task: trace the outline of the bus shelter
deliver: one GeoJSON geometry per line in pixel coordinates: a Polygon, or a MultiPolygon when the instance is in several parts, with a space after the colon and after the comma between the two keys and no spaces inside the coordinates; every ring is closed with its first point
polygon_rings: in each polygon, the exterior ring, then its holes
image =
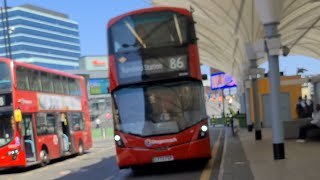
{"type": "MultiPolygon", "coordinates": [[[[320,0],[305,0],[301,1],[293,0],[240,0],[236,1],[230,0],[203,0],[199,1],[193,0],[151,0],[153,6],[175,6],[192,10],[196,26],[201,63],[205,64],[225,72],[237,78],[239,88],[241,96],[245,97],[246,106],[249,107],[249,88],[252,84],[253,94],[253,101],[255,108],[255,120],[256,140],[262,139],[261,127],[260,127],[258,110],[259,108],[257,79],[264,70],[257,68],[260,64],[268,60],[269,64],[270,95],[271,111],[273,141],[274,159],[284,159],[283,126],[279,118],[280,109],[279,104],[280,89],[279,66],[279,55],[297,54],[312,57],[316,59],[320,59],[320,52],[318,49],[320,45],[320,0]]],[[[247,118],[248,126],[251,121],[250,116],[247,118]]],[[[249,108],[246,108],[246,113],[250,115],[249,108]]]]}

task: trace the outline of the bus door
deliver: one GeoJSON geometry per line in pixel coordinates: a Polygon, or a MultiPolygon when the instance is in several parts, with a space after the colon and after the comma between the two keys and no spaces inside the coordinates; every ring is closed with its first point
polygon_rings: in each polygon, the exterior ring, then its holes
{"type": "Polygon", "coordinates": [[[73,122],[72,115],[71,113],[67,113],[66,116],[68,124],[68,130],[70,133],[69,139],[70,143],[70,152],[75,153],[76,153],[77,149],[76,151],[75,143],[75,139],[74,126],[73,122]]]}
{"type": "Polygon", "coordinates": [[[25,150],[27,161],[27,163],[36,161],[36,152],[35,143],[34,128],[31,114],[24,114],[22,115],[23,119],[22,124],[22,128],[24,143],[25,150]]]}
{"type": "Polygon", "coordinates": [[[61,113],[60,118],[59,128],[60,130],[60,139],[61,139],[60,143],[61,151],[62,151],[64,155],[68,155],[71,151],[70,129],[68,119],[65,113],[61,113]]]}

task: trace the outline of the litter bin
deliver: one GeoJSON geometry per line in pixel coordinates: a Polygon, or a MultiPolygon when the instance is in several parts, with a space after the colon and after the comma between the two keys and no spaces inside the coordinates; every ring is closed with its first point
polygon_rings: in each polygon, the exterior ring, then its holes
{"type": "Polygon", "coordinates": [[[214,126],[218,126],[216,125],[220,126],[218,125],[222,126],[220,125],[225,126],[226,124],[226,119],[221,117],[213,117],[212,120],[212,125],[214,126]]]}
{"type": "Polygon", "coordinates": [[[247,128],[246,115],[247,114],[236,114],[235,117],[236,118],[239,120],[239,126],[242,128],[247,128]]]}

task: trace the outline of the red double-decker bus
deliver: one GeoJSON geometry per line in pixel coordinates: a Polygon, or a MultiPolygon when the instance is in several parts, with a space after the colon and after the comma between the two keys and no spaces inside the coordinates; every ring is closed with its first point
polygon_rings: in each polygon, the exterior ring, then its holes
{"type": "Polygon", "coordinates": [[[210,149],[210,143],[207,123],[208,119],[205,107],[204,92],[200,67],[196,35],[192,15],[188,10],[178,8],[162,7],[156,7],[131,12],[111,19],[108,24],[109,67],[110,87],[112,96],[114,125],[114,137],[116,146],[117,160],[119,168],[138,167],[145,164],[187,159],[202,158],[207,159],[211,158],[210,149]]]}
{"type": "Polygon", "coordinates": [[[69,74],[29,64],[18,62],[14,62],[9,59],[0,58],[0,168],[17,167],[23,167],[36,164],[46,165],[53,159],[77,153],[81,154],[92,146],[91,130],[85,81],[83,77],[69,74]]]}

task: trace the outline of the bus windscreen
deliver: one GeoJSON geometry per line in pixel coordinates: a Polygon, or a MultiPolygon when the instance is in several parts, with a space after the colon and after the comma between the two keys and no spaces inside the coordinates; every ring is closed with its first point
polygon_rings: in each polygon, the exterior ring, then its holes
{"type": "Polygon", "coordinates": [[[8,113],[2,113],[1,111],[0,116],[0,147],[2,147],[9,143],[13,138],[14,133],[13,128],[13,123],[11,119],[12,114],[8,113]]]}
{"type": "Polygon", "coordinates": [[[136,15],[128,16],[124,18],[112,26],[110,30],[111,39],[110,48],[113,53],[131,51],[135,51],[144,48],[152,48],[166,46],[179,46],[189,42],[188,29],[188,21],[189,21],[187,17],[177,13],[166,11],[162,12],[141,14],[136,15]]]}
{"type": "Polygon", "coordinates": [[[12,84],[11,81],[10,70],[8,64],[4,62],[0,62],[0,89],[11,89],[12,84]]]}
{"type": "Polygon", "coordinates": [[[175,82],[177,83],[158,84],[150,86],[133,86],[115,91],[114,96],[115,102],[118,107],[122,107],[119,110],[119,118],[116,122],[115,128],[123,132],[141,136],[147,136],[168,134],[181,132],[206,118],[205,108],[203,107],[204,101],[203,89],[199,82],[175,82]],[[183,94],[188,94],[187,96],[183,96],[183,94]]]}

